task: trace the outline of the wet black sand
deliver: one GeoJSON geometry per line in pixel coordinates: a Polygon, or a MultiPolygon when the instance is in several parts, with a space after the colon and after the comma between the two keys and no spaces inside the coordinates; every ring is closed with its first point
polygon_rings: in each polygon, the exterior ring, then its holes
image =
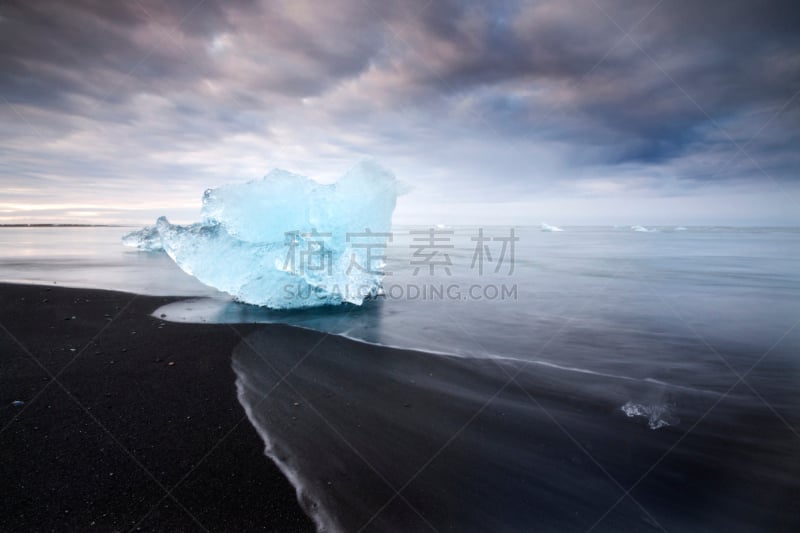
{"type": "Polygon", "coordinates": [[[245,530],[310,531],[314,528],[297,503],[294,489],[263,453],[264,445],[246,418],[237,400],[230,354],[241,339],[227,326],[164,323],[148,314],[171,299],[83,289],[0,284],[0,521],[1,531],[124,531],[134,529],[154,531],[240,531],[245,530]]]}
{"type": "MultiPolygon", "coordinates": [[[[63,530],[239,531],[243,530],[308,531],[314,528],[297,503],[294,490],[277,467],[263,456],[264,446],[251,421],[271,443],[270,452],[303,488],[305,508],[333,531],[797,531],[800,526],[800,459],[797,436],[745,387],[730,377],[728,393],[666,387],[637,379],[620,379],[508,361],[460,358],[376,346],[299,328],[276,325],[195,325],[164,322],[148,314],[171,299],[86,290],[0,284],[0,531],[63,530]],[[643,418],[628,418],[619,408],[628,401],[671,406],[670,425],[653,431],[643,418]],[[235,393],[237,383],[251,418],[247,420],[235,393]]],[[[759,369],[773,403],[795,421],[794,404],[776,400],[793,397],[793,366],[765,367],[759,369]]]]}
{"type": "Polygon", "coordinates": [[[349,531],[565,532],[668,531],[799,531],[800,517],[795,506],[800,497],[800,440],[743,385],[733,386],[726,394],[564,370],[513,361],[463,358],[377,346],[276,324],[252,330],[234,350],[233,365],[252,421],[271,444],[270,453],[295,474],[309,512],[332,530],[349,531]],[[666,408],[669,425],[653,430],[644,417],[627,417],[620,407],[631,401],[666,408]]]}

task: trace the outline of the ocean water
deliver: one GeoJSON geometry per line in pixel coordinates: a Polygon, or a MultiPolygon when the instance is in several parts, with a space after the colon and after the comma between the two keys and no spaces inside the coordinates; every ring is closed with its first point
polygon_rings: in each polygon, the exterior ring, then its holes
{"type": "Polygon", "coordinates": [[[567,228],[562,232],[543,232],[536,228],[514,228],[514,254],[511,258],[511,228],[434,228],[448,247],[422,249],[425,228],[398,228],[386,253],[385,295],[363,305],[301,311],[271,311],[240,304],[184,274],[163,254],[132,251],[118,245],[123,228],[0,228],[0,280],[101,288],[187,297],[153,312],[171,321],[265,324],[247,336],[231,355],[241,404],[266,443],[266,454],[280,466],[298,490],[299,500],[325,531],[619,531],[800,530],[800,258],[800,230],[792,228],[659,228],[651,233],[624,228],[567,228]]]}
{"type": "Polygon", "coordinates": [[[121,236],[137,228],[115,227],[0,227],[0,280],[12,282],[57,285],[72,287],[105,289],[153,295],[209,296],[216,295],[217,291],[206,286],[184,273],[164,254],[140,252],[121,246],[121,236]]]}

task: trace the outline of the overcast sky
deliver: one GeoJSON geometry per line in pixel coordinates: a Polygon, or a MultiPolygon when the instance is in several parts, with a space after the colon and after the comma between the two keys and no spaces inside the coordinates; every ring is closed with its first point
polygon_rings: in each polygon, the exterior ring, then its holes
{"type": "Polygon", "coordinates": [[[800,224],[800,5],[795,1],[685,0],[481,2],[425,0],[226,1],[174,0],[0,0],[0,222],[147,222],[164,213],[177,222],[197,219],[204,188],[255,179],[277,166],[330,183],[364,156],[374,158],[414,188],[399,201],[396,223],[566,224],[800,224]]]}

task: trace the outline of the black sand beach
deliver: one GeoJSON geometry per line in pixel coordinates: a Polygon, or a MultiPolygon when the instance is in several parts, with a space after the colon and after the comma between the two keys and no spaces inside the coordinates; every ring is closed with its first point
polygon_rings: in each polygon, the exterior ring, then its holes
{"type": "MultiPolygon", "coordinates": [[[[0,502],[0,530],[309,531],[315,527],[296,500],[294,487],[264,454],[265,447],[301,491],[304,509],[330,531],[798,531],[800,519],[794,508],[800,494],[800,465],[795,434],[731,377],[726,388],[707,390],[513,360],[459,357],[378,346],[300,328],[273,324],[224,326],[167,323],[150,313],[174,299],[79,289],[0,285],[0,355],[0,502]],[[621,407],[633,403],[659,408],[655,427],[645,416],[628,417],[621,407]]],[[[760,376],[773,384],[770,399],[781,409],[793,414],[793,382],[781,383],[778,371],[765,364],[760,376]]],[[[674,354],[700,350],[686,339],[674,338],[674,354]]],[[[576,342],[591,342],[595,337],[575,331],[570,338],[576,342]]],[[[785,375],[796,375],[779,359],[773,360],[785,375]]]]}
{"type": "Polygon", "coordinates": [[[308,531],[314,528],[297,503],[294,489],[263,453],[264,446],[237,401],[230,355],[240,339],[228,326],[166,323],[148,315],[171,299],[83,289],[0,284],[0,531],[195,531],[203,529],[217,531],[308,531]]]}

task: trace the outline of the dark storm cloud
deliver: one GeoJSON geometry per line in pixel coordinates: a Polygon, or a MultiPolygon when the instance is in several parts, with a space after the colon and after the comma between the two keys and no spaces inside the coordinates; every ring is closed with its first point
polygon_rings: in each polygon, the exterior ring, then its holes
{"type": "Polygon", "coordinates": [[[0,93],[10,102],[27,103],[48,107],[72,107],[69,96],[80,95],[104,102],[118,103],[153,85],[181,84],[207,72],[206,65],[186,60],[173,42],[176,38],[193,44],[226,27],[225,16],[216,3],[185,0],[166,2],[147,0],[136,0],[129,2],[106,2],[94,0],[81,0],[69,2],[33,0],[7,2],[0,5],[1,28],[0,35],[0,93]],[[159,29],[150,28],[158,23],[159,29]]]}
{"type": "MultiPolygon", "coordinates": [[[[244,88],[305,96],[318,94],[337,82],[357,76],[377,60],[387,38],[397,44],[398,56],[388,58],[400,84],[411,93],[420,87],[444,93],[469,92],[472,88],[513,81],[531,85],[581,82],[581,91],[570,103],[574,110],[615,130],[649,138],[682,137],[673,133],[720,114],[740,112],[743,105],[771,104],[789,98],[800,86],[799,50],[800,9],[792,1],[660,2],[498,2],[417,1],[392,3],[359,0],[299,5],[314,12],[299,18],[291,16],[292,3],[137,0],[121,3],[87,0],[74,2],[42,1],[9,2],[2,5],[3,29],[0,33],[1,91],[8,100],[58,106],[72,92],[96,98],[120,99],[149,87],[191,86],[197,79],[227,74],[210,60],[206,48],[214,37],[229,32],[247,46],[236,53],[257,57],[261,72],[250,72],[244,88]],[[632,42],[622,32],[631,30],[632,42]],[[682,94],[676,82],[694,101],[682,94]]],[[[528,103],[533,109],[540,105],[533,97],[528,103]]]]}
{"type": "Polygon", "coordinates": [[[531,150],[549,150],[562,167],[551,161],[549,177],[581,175],[602,168],[601,174],[667,175],[696,182],[752,179],[797,180],[800,110],[800,63],[800,8],[792,1],[587,0],[583,1],[497,1],[411,0],[397,3],[374,0],[301,1],[133,0],[124,2],[93,0],[0,1],[0,149],[8,178],[44,182],[79,174],[131,182],[163,170],[176,180],[221,174],[217,160],[250,156],[267,146],[271,156],[351,159],[366,154],[418,160],[419,166],[443,168],[464,164],[463,180],[495,182],[494,176],[479,177],[496,166],[497,151],[509,146],[517,152],[502,163],[508,190],[519,190],[536,175],[526,158],[531,150]],[[122,178],[117,165],[123,160],[130,173],[122,178]]]}
{"type": "MultiPolygon", "coordinates": [[[[504,94],[486,94],[485,101],[476,103],[476,113],[498,122],[495,127],[525,135],[542,135],[589,144],[607,143],[606,162],[661,162],[678,156],[701,145],[710,125],[738,143],[746,142],[770,116],[759,117],[740,131],[729,131],[728,121],[765,109],[778,111],[800,88],[800,8],[794,2],[625,2],[585,2],[578,11],[575,4],[529,4],[504,17],[494,17],[487,8],[477,17],[483,24],[469,25],[469,10],[450,14],[446,32],[425,36],[434,43],[441,39],[458,44],[446,60],[423,55],[413,68],[412,79],[442,91],[467,92],[475,86],[505,83],[523,87],[551,89],[555,98],[518,100],[504,94]]],[[[793,107],[774,125],[786,139],[785,147],[796,141],[797,114],[793,107]]]]}
{"type": "MultiPolygon", "coordinates": [[[[246,46],[236,52],[244,56],[256,55],[261,72],[250,72],[247,88],[254,90],[272,90],[296,95],[313,94],[332,81],[356,74],[367,65],[375,45],[363,36],[369,34],[364,20],[361,28],[355,27],[357,20],[344,21],[331,19],[331,26],[306,26],[285,16],[278,2],[258,6],[249,1],[216,3],[210,0],[167,2],[160,0],[134,0],[130,2],[104,2],[86,0],[66,3],[57,1],[14,2],[2,5],[3,30],[0,34],[0,60],[2,67],[0,91],[10,101],[48,106],[66,105],[65,96],[80,94],[95,98],[117,101],[143,91],[193,86],[201,78],[219,78],[226,73],[223,65],[215,64],[208,52],[214,38],[229,33],[246,46]],[[329,41],[343,36],[345,42],[360,41],[359,45],[336,49],[329,41]],[[282,56],[297,63],[297,69],[278,66],[282,56]]],[[[317,10],[322,16],[339,8],[330,7],[317,10]]]]}

